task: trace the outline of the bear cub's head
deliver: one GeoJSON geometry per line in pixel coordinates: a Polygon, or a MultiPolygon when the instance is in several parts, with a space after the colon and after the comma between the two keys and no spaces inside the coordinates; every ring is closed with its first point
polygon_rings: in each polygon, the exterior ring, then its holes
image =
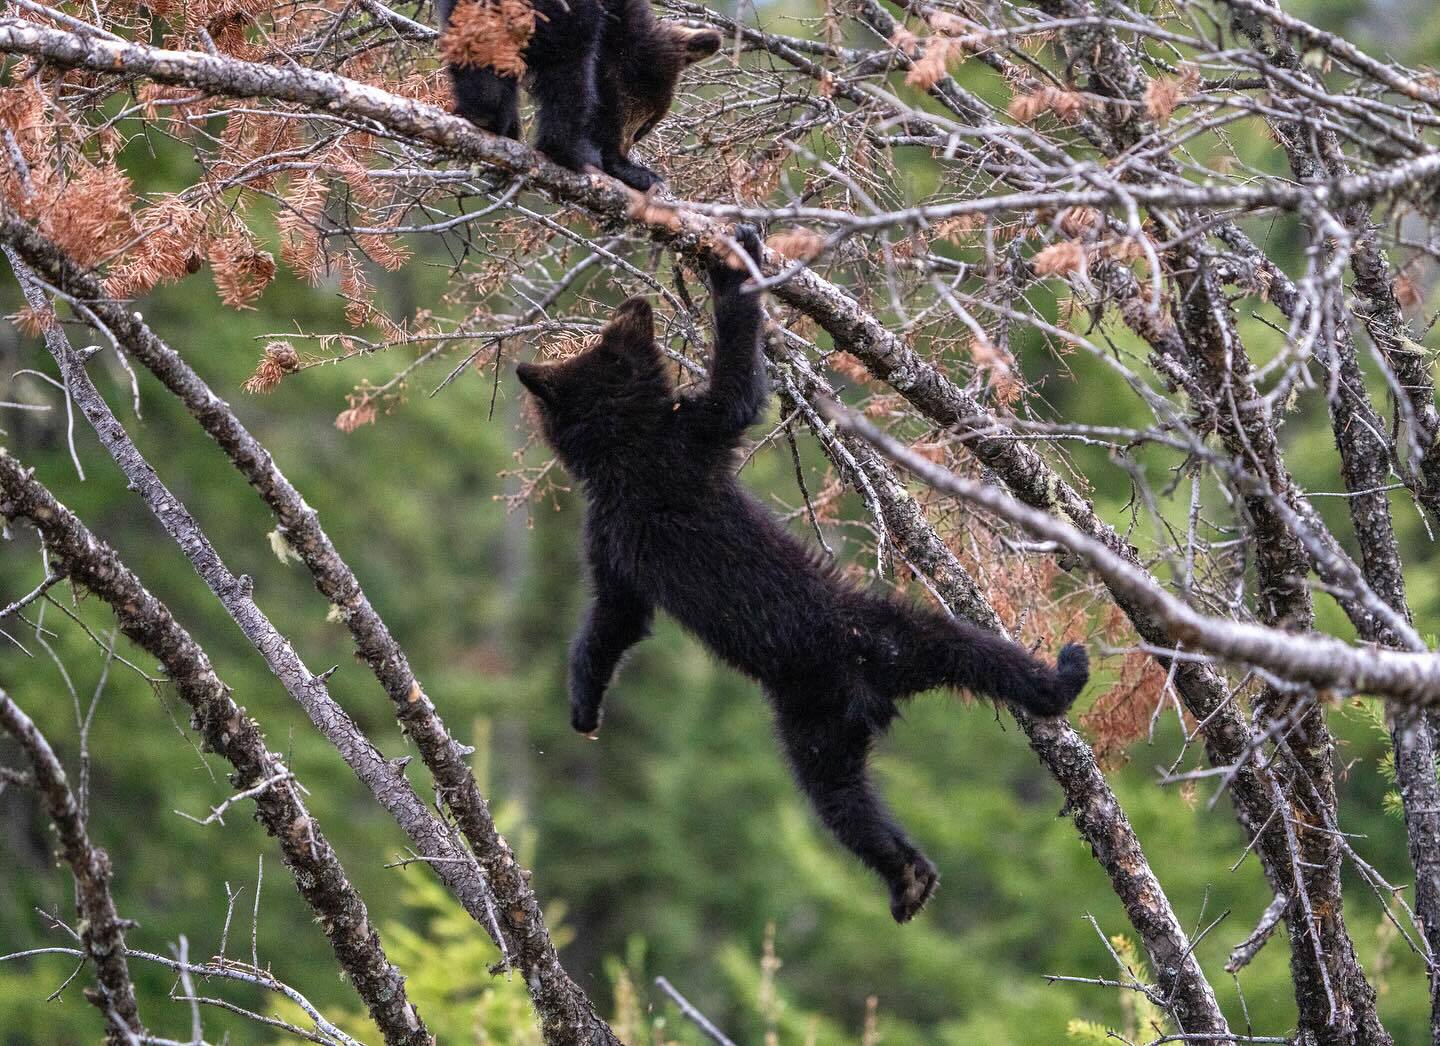
{"type": "Polygon", "coordinates": [[[685,68],[717,54],[723,43],[720,33],[711,29],[693,29],[663,20],[654,20],[648,32],[633,34],[628,43],[627,53],[617,72],[622,111],[620,155],[627,158],[633,145],[645,137],[670,111],[678,82],[685,68]]]}
{"type": "Polygon", "coordinates": [[[663,355],[655,339],[653,308],[646,300],[635,296],[618,307],[593,346],[562,362],[517,364],[517,376],[534,399],[545,441],[557,452],[568,470],[584,479],[590,459],[609,457],[642,439],[673,405],[674,387],[667,374],[663,355]]]}

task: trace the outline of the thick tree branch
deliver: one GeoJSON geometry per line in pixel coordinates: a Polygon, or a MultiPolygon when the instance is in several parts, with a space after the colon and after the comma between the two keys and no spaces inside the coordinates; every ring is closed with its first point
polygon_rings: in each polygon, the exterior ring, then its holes
{"type": "MultiPolygon", "coordinates": [[[[1312,555],[1294,525],[1297,517],[1314,518],[1283,463],[1269,411],[1253,385],[1249,363],[1232,310],[1201,238],[1181,235],[1164,250],[1164,263],[1175,279],[1174,323],[1159,319],[1153,307],[1122,297],[1121,314],[1131,328],[1151,344],[1158,370],[1167,378],[1180,366],[1191,369],[1186,391],[1200,394],[1201,431],[1213,419],[1232,458],[1262,481],[1243,501],[1254,531],[1262,623],[1302,631],[1314,625],[1306,579],[1312,555]]],[[[1302,1032],[1325,1041],[1346,1042],[1357,1027],[1363,1041],[1382,1044],[1390,1041],[1377,1016],[1375,994],[1359,966],[1344,919],[1338,839],[1325,831],[1281,832],[1268,817],[1259,849],[1276,890],[1300,899],[1289,910],[1292,969],[1302,1032]],[[1309,916],[1315,911],[1326,913],[1323,926],[1309,916]]],[[[1141,53],[1125,42],[1105,17],[1109,7],[1089,0],[1037,0],[1038,8],[1067,23],[1060,33],[1076,81],[1101,98],[1115,98],[1119,104],[1102,106],[1098,118],[1108,129],[1112,144],[1100,148],[1114,160],[1148,140],[1172,146],[1154,151],[1155,165],[1164,178],[1178,178],[1181,172],[1170,135],[1155,124],[1147,92],[1153,84],[1140,65],[1141,53]]],[[[1287,747],[1321,807],[1310,814],[1335,821],[1337,806],[1332,764],[1332,742],[1320,707],[1306,706],[1287,747]]],[[[1157,215],[1169,228],[1184,232],[1215,223],[1214,215],[1183,206],[1157,215]]],[[[1256,705],[1263,720],[1272,721],[1286,714],[1289,703],[1275,686],[1267,685],[1256,705]]],[[[1316,566],[1324,576],[1332,562],[1345,566],[1347,558],[1321,527],[1316,566]]],[[[1271,777],[1270,787],[1293,793],[1294,788],[1271,777]]],[[[1127,181],[1144,181],[1149,172],[1134,169],[1127,181]]],[[[1238,805],[1255,806],[1242,795],[1238,805]]]]}
{"type": "MultiPolygon", "coordinates": [[[[634,196],[619,182],[603,176],[579,175],[549,163],[520,142],[479,131],[469,121],[339,75],[291,66],[269,66],[192,51],[177,51],[46,28],[20,19],[0,19],[0,52],[27,54],[64,67],[121,75],[135,75],[233,97],[266,97],[372,121],[383,129],[509,173],[527,176],[536,188],[615,220],[628,213],[634,196]]],[[[912,225],[957,217],[1042,208],[1132,206],[1253,210],[1334,207],[1381,200],[1399,192],[1421,190],[1440,179],[1440,153],[1404,160],[1368,173],[1307,186],[1273,180],[1254,186],[1131,185],[1052,192],[1021,192],[954,203],[860,216],[850,212],[809,207],[762,208],[678,202],[681,224],[656,217],[650,233],[694,250],[694,241],[711,230],[702,215],[806,220],[843,225],[853,232],[899,224],[912,225]]]]}
{"type": "Polygon", "coordinates": [[[110,891],[111,863],[106,851],[90,843],[85,816],[70,787],[63,766],[43,734],[4,690],[0,688],[0,727],[14,738],[32,767],[31,783],[59,835],[61,858],[69,865],[75,881],[80,940],[83,952],[95,969],[100,990],[85,994],[106,1018],[108,1043],[137,1044],[146,1032],[139,1018],[134,988],[126,960],[125,921],[119,917],[110,891]]]}
{"type": "MultiPolygon", "coordinates": [[[[1210,985],[1193,954],[1193,948],[1124,811],[1096,763],[1092,750],[1067,721],[1039,719],[1011,706],[1010,710],[1034,751],[1066,796],[1064,809],[1106,873],[1144,947],[1159,980],[1159,987],[1180,1025],[1186,1032],[1224,1034],[1229,1030],[1210,985]]],[[[865,439],[843,434],[853,468],[861,469],[884,514],[887,534],[913,566],[924,570],[947,608],[984,628],[1006,635],[1004,624],[951,549],[940,538],[913,497],[865,439]]],[[[788,351],[771,346],[772,352],[798,387],[794,394],[811,399],[822,411],[835,394],[826,381],[788,351]]]]}
{"type": "MultiPolygon", "coordinates": [[[[1359,548],[1365,582],[1400,620],[1395,627],[1351,615],[1362,638],[1399,649],[1427,650],[1411,627],[1400,550],[1384,488],[1397,453],[1369,396],[1346,311],[1337,303],[1318,317],[1331,348],[1331,379],[1327,402],[1346,489],[1352,494],[1346,501],[1359,548]]],[[[1365,207],[1351,207],[1341,210],[1359,305],[1355,310],[1401,386],[1397,396],[1401,417],[1408,417],[1422,476],[1416,496],[1434,513],[1440,493],[1423,465],[1439,431],[1429,362],[1412,349],[1388,260],[1381,250],[1365,207]]],[[[1436,776],[1434,728],[1439,719],[1418,710],[1391,708],[1388,717],[1416,887],[1414,908],[1428,951],[1432,1035],[1440,1042],[1440,880],[1440,780],[1436,776]]],[[[1306,119],[1310,106],[1297,103],[1298,118],[1271,124],[1298,179],[1352,173],[1334,131],[1306,119]]],[[[1314,82],[1295,51],[1283,39],[1274,49],[1275,64],[1306,83],[1314,82]]],[[[1260,3],[1227,0],[1230,6],[1275,19],[1288,30],[1301,32],[1295,21],[1260,3]]],[[[1258,25],[1242,19],[1242,31],[1257,45],[1261,43],[1258,25]]]]}
{"type": "Polygon", "coordinates": [[[928,485],[953,495],[1022,527],[1037,538],[1057,542],[1080,558],[1114,590],[1149,608],[1187,650],[1201,651],[1232,662],[1264,669],[1278,676],[1324,689],[1377,694],[1406,707],[1440,704],[1440,656],[1360,648],[1324,636],[1292,635],[1255,625],[1202,615],[1161,589],[1152,578],[1070,524],[1036,510],[994,488],[957,475],[917,455],[861,417],[833,406],[825,407],[838,428],[864,437],[928,485]]]}
{"type": "MultiPolygon", "coordinates": [[[[50,282],[89,310],[128,353],[150,370],[178,398],[271,508],[286,540],[306,564],[319,590],[339,609],[361,657],[372,670],[394,703],[396,716],[434,778],[439,793],[482,868],[503,918],[486,915],[486,930],[501,932],[506,955],[524,974],[548,1042],[610,1042],[611,1032],[560,964],[528,876],[496,826],[466,760],[466,751],[453,739],[411,669],[407,658],[369,601],[354,574],[335,549],[314,511],[285,477],[269,454],[177,352],[156,336],[138,315],[109,300],[95,281],[29,225],[0,211],[0,239],[50,282]]],[[[291,691],[324,730],[356,771],[402,822],[439,829],[397,769],[382,770],[383,761],[368,743],[355,743],[358,732],[329,697],[321,680],[307,674],[289,646],[268,627],[250,598],[237,596],[228,575],[192,520],[184,527],[187,556],[194,547],[205,563],[196,567],[260,649],[297,688],[291,691]]],[[[126,443],[121,426],[77,366],[82,407],[93,422],[126,443]]],[[[143,491],[154,490],[159,481],[144,463],[131,459],[143,491]]],[[[174,506],[156,512],[163,521],[176,516],[174,506]]]]}
{"type": "Polygon", "coordinates": [[[247,790],[268,779],[276,782],[255,796],[258,819],[276,839],[300,893],[315,912],[339,962],[389,1042],[421,1045],[432,1041],[404,995],[402,976],[388,961],[364,905],[334,851],[300,798],[299,789],[278,755],[269,751],[257,724],[236,705],[202,649],[105,543],[95,537],[12,457],[0,449],[0,516],[11,521],[25,520],[38,528],[54,568],[110,605],[122,632],[161,663],[179,695],[192,708],[192,726],[200,733],[206,749],[221,755],[236,769],[230,781],[237,790],[247,790]]]}

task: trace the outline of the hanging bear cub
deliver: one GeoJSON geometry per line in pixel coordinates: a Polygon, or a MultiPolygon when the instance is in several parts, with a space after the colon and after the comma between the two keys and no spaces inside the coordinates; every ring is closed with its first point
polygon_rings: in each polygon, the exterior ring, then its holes
{"type": "MultiPolygon", "coordinates": [[[[573,170],[600,169],[643,192],[661,180],[655,172],[629,159],[630,149],[668,113],[680,75],[687,66],[716,54],[723,41],[715,30],[694,30],[656,19],[647,0],[529,0],[534,12],[534,29],[522,51],[525,83],[539,105],[536,147],[555,162],[573,170]]],[[[466,51],[465,34],[458,34],[448,50],[458,112],[485,130],[512,138],[519,138],[518,79],[489,65],[454,63],[454,50],[466,51]]],[[[503,8],[525,0],[459,0],[463,7],[486,4],[485,13],[496,12],[494,20],[477,23],[481,49],[488,53],[505,28],[503,8]]],[[[457,0],[437,0],[443,26],[452,27],[457,0]]]]}
{"type": "MultiPolygon", "coordinates": [[[[912,844],[879,799],[866,773],[872,741],[897,717],[897,701],[936,687],[965,688],[1047,717],[1063,714],[1089,679],[1087,654],[1079,645],[1064,646],[1053,669],[1006,639],[943,614],[858,589],[791,533],[737,481],[734,450],[765,407],[767,389],[760,348],[763,316],[759,295],[745,289],[746,272],[719,263],[708,268],[717,328],[709,384],[697,391],[675,389],[655,337],[651,306],[636,297],[619,306],[594,347],[562,363],[519,365],[517,375],[536,400],[543,436],[586,494],[585,547],[594,598],[571,650],[569,691],[572,727],[585,734],[597,731],[603,694],[625,650],[647,635],[656,606],[673,616],[721,659],[760,682],[774,709],[776,726],[796,779],[831,832],[888,883],[893,917],[905,923],[927,902],[939,879],[935,866],[912,844]]],[[[755,230],[742,226],[735,235],[752,258],[761,250],[755,230]]]]}

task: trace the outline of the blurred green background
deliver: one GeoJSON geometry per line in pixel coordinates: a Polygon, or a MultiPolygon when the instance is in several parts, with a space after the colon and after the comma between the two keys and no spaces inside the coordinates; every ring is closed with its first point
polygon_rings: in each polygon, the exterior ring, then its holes
{"type": "MultiPolygon", "coordinates": [[[[565,491],[510,513],[498,499],[516,486],[501,475],[529,434],[508,369],[490,418],[491,376],[470,373],[434,399],[425,397],[444,371],[427,370],[398,409],[347,436],[332,425],[347,392],[366,377],[383,382],[406,362],[395,354],[306,371],[265,398],[241,393],[268,331],[344,329],[341,299],[281,276],[250,313],[224,309],[204,275],[155,293],[142,305],[151,321],[234,406],[319,513],[457,735],[477,745],[476,768],[551,917],[568,968],[630,1041],[701,1041],[650,983],[663,974],[739,1042],[824,1043],[1054,1043],[1145,1023],[1132,994],[1045,980],[1043,974],[1113,977],[1115,964],[1085,916],[1113,935],[1129,929],[1102,872],[1059,809],[1062,798],[1012,723],[938,697],[916,702],[877,759],[884,793],[943,872],[942,889],[923,916],[904,928],[890,922],[884,889],[818,829],[787,778],[757,688],[718,665],[668,621],[638,649],[612,692],[599,744],[570,733],[564,701],[564,652],[585,595],[576,554],[579,502],[565,491]]],[[[223,677],[291,762],[440,1042],[535,1042],[521,983],[485,974],[494,951],[420,866],[386,869],[405,841],[272,678],[82,425],[76,436],[89,478],[79,483],[65,451],[64,411],[0,411],[3,441],[132,566],[205,646],[223,677]]],[[[367,1041],[375,1041],[270,844],[244,808],[206,828],[174,813],[201,815],[228,795],[222,762],[199,757],[184,730],[185,707],[117,664],[110,673],[92,733],[91,835],[112,852],[120,913],[138,921],[131,945],[164,953],[185,935],[192,958],[215,954],[226,914],[226,885],[240,892],[228,954],[248,958],[258,854],[266,861],[257,938],[260,960],[367,1041]]],[[[196,515],[233,570],[256,578],[256,598],[315,671],[338,664],[330,689],[390,755],[406,752],[382,694],[299,565],[279,563],[265,538],[273,523],[258,499],[164,391],[142,377],[143,422],[123,414],[142,449],[196,515]]],[[[1253,858],[1230,871],[1245,843],[1223,799],[1214,809],[1154,783],[1179,742],[1173,722],[1111,779],[1181,919],[1192,932],[1230,912],[1197,950],[1237,1031],[1247,1028],[1236,985],[1220,970],[1230,947],[1247,934],[1270,897],[1253,858]]],[[[69,878],[50,860],[52,833],[30,797],[13,787],[0,796],[0,952],[66,942],[35,910],[73,915],[69,878]]],[[[54,660],[28,625],[10,627],[31,657],[0,637],[0,682],[40,724],[74,768],[76,717],[65,677],[88,702],[103,661],[93,641],[51,607],[43,613],[54,660]]],[[[53,957],[0,966],[0,1044],[95,1042],[101,1025],[80,992],[88,973],[48,1002],[74,963],[53,957]]],[[[1401,822],[1384,810],[1383,740],[1363,714],[1333,716],[1342,744],[1342,824],[1391,882],[1410,881],[1401,822]]],[[[1398,1043],[1423,1040],[1427,1008],[1421,963],[1386,925],[1365,885],[1347,878],[1348,922],[1398,1043]]],[[[1440,60],[1440,13],[1427,3],[1289,3],[1286,8],[1412,60],[1440,60]]],[[[1074,383],[1050,380],[1044,392],[1062,417],[1113,424],[1145,422],[1132,396],[1103,394],[1113,378],[1079,355],[1074,383]]],[[[1239,978],[1253,1031],[1281,1035],[1294,1024],[1283,934],[1239,978]]],[[[1287,458],[1305,488],[1335,490],[1334,453],[1318,399],[1286,422],[1287,458]]],[[[0,325],[0,399],[54,402],[53,393],[17,369],[55,370],[37,342],[0,325]]],[[[1420,629],[1436,631],[1436,557],[1412,509],[1396,502],[1420,629]]],[[[164,971],[136,963],[143,1017],[158,1033],[185,1035],[189,1018],[164,971]]],[[[445,266],[418,265],[377,278],[385,304],[401,316],[438,298],[445,266]]],[[[0,605],[24,593],[43,576],[32,534],[14,533],[0,556],[0,605]]],[[[192,176],[187,155],[130,149],[122,158],[140,190],[172,189],[192,176]]],[[[1111,520],[1122,521],[1129,480],[1101,455],[1077,454],[1111,520]]],[[[793,471],[783,443],[747,466],[748,482],[794,505],[793,471]]],[[[258,1044],[274,1037],[237,1017],[207,1013],[208,1039],[258,1044]]],[[[1269,245],[1293,266],[1300,242],[1267,225],[1269,245]]],[[[262,1009],[274,1003],[233,984],[205,990],[262,1009]]],[[[1246,321],[1257,358],[1275,349],[1273,332],[1246,321]]],[[[92,599],[78,613],[101,635],[111,619],[92,599]]],[[[1025,348],[1027,374],[1049,368],[1039,343],[1025,348]]],[[[126,387],[112,360],[111,403],[126,409],[126,387]]],[[[1341,502],[1321,504],[1348,540],[1341,502]]],[[[0,303],[13,311],[17,293],[6,273],[0,303]]],[[[1259,137],[1241,150],[1258,163],[1267,144],[1259,137]]],[[[814,481],[821,467],[812,445],[803,447],[814,481]]],[[[1325,625],[1343,632],[1333,608],[1322,607],[1325,625]]]]}

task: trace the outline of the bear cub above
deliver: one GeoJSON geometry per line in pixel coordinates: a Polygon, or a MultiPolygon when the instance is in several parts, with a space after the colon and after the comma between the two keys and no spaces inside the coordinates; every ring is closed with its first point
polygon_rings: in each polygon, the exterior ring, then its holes
{"type": "MultiPolygon", "coordinates": [[[[556,163],[576,171],[600,169],[643,192],[662,180],[654,171],[629,159],[630,149],[669,112],[679,78],[687,66],[716,54],[723,43],[717,30],[695,30],[656,19],[648,0],[532,0],[536,26],[522,53],[526,69],[524,80],[539,107],[536,147],[556,163]]],[[[518,78],[501,74],[486,65],[450,65],[458,113],[489,132],[519,138],[518,78]]],[[[457,0],[436,0],[443,26],[450,26],[457,0]]],[[[460,0],[460,4],[493,3],[497,0],[460,0]]]]}
{"type": "MultiPolygon", "coordinates": [[[[1065,646],[1053,668],[1015,643],[941,613],[861,589],[848,582],[737,481],[735,452],[747,428],[761,416],[768,395],[761,350],[763,307],[744,270],[717,263],[708,268],[717,332],[708,384],[697,390],[677,390],[655,337],[651,306],[636,297],[619,306],[593,347],[561,363],[519,365],[517,375],[535,399],[543,435],[588,499],[583,541],[594,596],[571,651],[569,692],[572,726],[585,734],[598,730],[603,695],[625,650],[647,635],[657,607],[674,617],[718,657],[760,683],[773,707],[777,731],[795,776],[825,826],[888,884],[892,916],[905,923],[927,902],[938,882],[937,869],[911,842],[877,795],[866,771],[872,744],[898,714],[897,701],[936,687],[967,689],[1045,717],[1063,714],[1089,679],[1087,654],[1078,644],[1065,646]]],[[[757,261],[761,250],[756,231],[742,225],[735,238],[757,261]]]]}

